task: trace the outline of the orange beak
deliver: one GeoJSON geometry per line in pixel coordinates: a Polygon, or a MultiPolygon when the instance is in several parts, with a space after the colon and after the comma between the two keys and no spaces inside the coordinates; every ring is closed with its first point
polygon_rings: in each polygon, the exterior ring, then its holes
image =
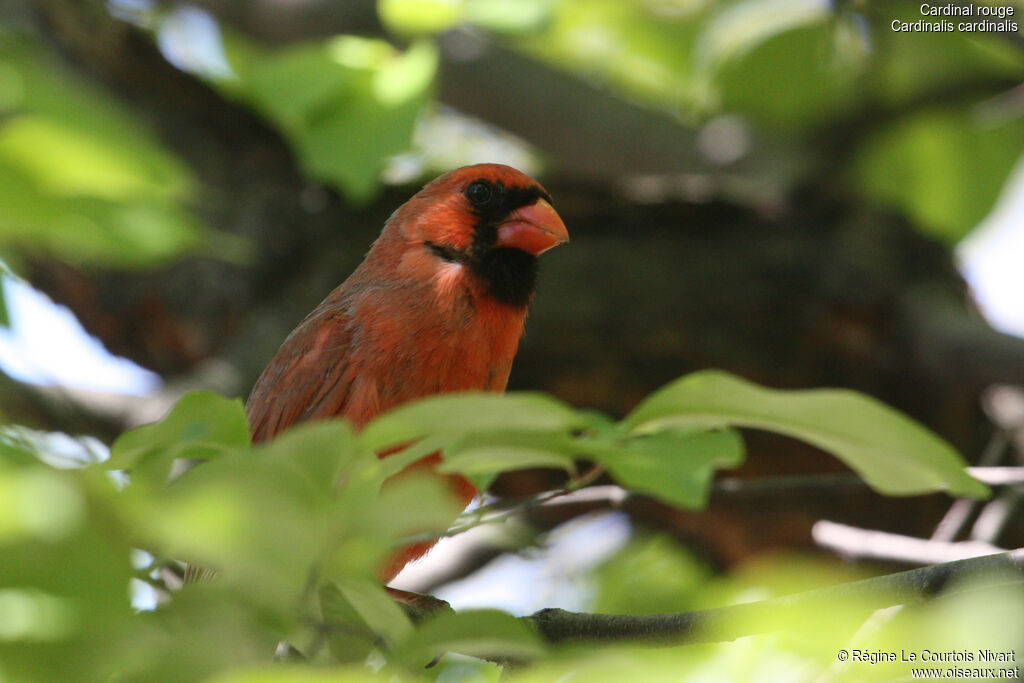
{"type": "Polygon", "coordinates": [[[495,247],[515,248],[536,256],[559,244],[567,243],[570,237],[563,222],[552,206],[542,198],[531,205],[518,208],[504,221],[498,225],[495,247]]]}

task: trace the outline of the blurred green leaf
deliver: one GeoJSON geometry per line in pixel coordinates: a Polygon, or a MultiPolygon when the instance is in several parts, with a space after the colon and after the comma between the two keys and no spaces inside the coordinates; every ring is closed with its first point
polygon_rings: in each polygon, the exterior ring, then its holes
{"type": "Polygon", "coordinates": [[[592,577],[596,583],[596,590],[591,609],[599,613],[650,614],[687,611],[695,608],[694,600],[712,576],[710,569],[691,555],[678,541],[665,534],[658,535],[635,533],[626,545],[592,571],[592,577]]]}
{"type": "Polygon", "coordinates": [[[736,112],[747,116],[756,123],[784,132],[806,130],[822,125],[848,109],[856,100],[857,71],[834,55],[836,32],[831,22],[820,22],[794,28],[785,33],[769,36],[749,48],[749,52],[739,52],[720,64],[715,62],[714,70],[700,75],[696,85],[702,94],[701,104],[710,114],[719,111],[736,112]],[[766,96],[766,92],[786,94],[778,96],[766,96]]]}
{"type": "Polygon", "coordinates": [[[0,462],[5,467],[27,467],[37,465],[39,461],[39,454],[23,439],[18,436],[11,438],[10,429],[6,427],[0,430],[0,462]]]}
{"type": "Polygon", "coordinates": [[[228,399],[208,391],[196,391],[188,394],[178,401],[168,414],[160,421],[125,432],[112,445],[110,458],[106,465],[108,469],[123,469],[131,471],[134,478],[143,477],[150,486],[164,486],[172,463],[177,458],[210,459],[239,448],[246,448],[249,443],[249,427],[241,401],[237,399],[228,399]]]}
{"type": "Polygon", "coordinates": [[[438,471],[445,473],[458,473],[468,477],[480,488],[486,488],[498,473],[529,468],[553,468],[573,472],[575,468],[573,458],[573,441],[562,432],[508,431],[500,430],[477,434],[469,434],[453,443],[445,453],[444,459],[438,466],[438,471]]]}
{"type": "MultiPolygon", "coordinates": [[[[604,83],[623,96],[684,114],[692,110],[695,94],[691,77],[693,44],[698,26],[696,22],[712,3],[697,1],[668,14],[683,15],[669,19],[651,10],[652,3],[615,0],[560,0],[549,4],[529,2],[525,13],[531,20],[534,31],[519,38],[517,44],[532,55],[544,59],[555,68],[573,70],[582,77],[604,83]]],[[[526,21],[519,27],[525,31],[526,21]]]]}
{"type": "Polygon", "coordinates": [[[334,584],[328,583],[321,586],[318,592],[321,616],[324,623],[327,643],[332,659],[340,663],[356,663],[364,661],[377,645],[378,636],[365,622],[354,607],[344,596],[334,584]]]}
{"type": "Polygon", "coordinates": [[[295,665],[284,667],[277,665],[241,670],[234,670],[226,674],[210,679],[208,683],[362,683],[386,680],[393,683],[420,679],[405,676],[397,671],[375,672],[362,666],[347,668],[304,667],[295,665]]]}
{"type": "Polygon", "coordinates": [[[413,666],[422,665],[449,651],[480,657],[499,657],[531,659],[544,654],[544,648],[537,636],[528,626],[509,614],[495,610],[466,610],[456,613],[444,613],[424,623],[408,638],[399,647],[398,657],[413,666]]]}
{"type": "Polygon", "coordinates": [[[422,34],[437,33],[455,27],[463,17],[464,0],[378,0],[377,5],[382,22],[397,32],[407,34],[422,34]]]}
{"type": "Polygon", "coordinates": [[[144,681],[148,683],[203,681],[219,672],[266,663],[270,660],[282,634],[280,626],[261,607],[261,601],[249,599],[250,595],[230,591],[218,584],[193,586],[173,594],[173,599],[156,609],[134,615],[129,623],[98,649],[106,655],[106,676],[98,681],[144,681]]]}
{"type": "Polygon", "coordinates": [[[4,31],[0,39],[0,246],[32,252],[56,253],[70,262],[138,266],[166,260],[200,245],[205,234],[199,222],[184,207],[196,184],[187,168],[169,152],[133,116],[102,93],[66,76],[36,44],[4,31]]]}
{"type": "Polygon", "coordinates": [[[308,476],[311,484],[326,494],[333,492],[340,482],[343,472],[351,472],[353,464],[359,461],[355,436],[348,423],[340,420],[329,420],[304,424],[301,429],[291,429],[262,447],[266,456],[296,466],[308,476]]]}
{"type": "Polygon", "coordinates": [[[411,35],[440,33],[453,28],[462,23],[468,23],[481,28],[502,33],[517,33],[540,28],[550,16],[555,0],[378,0],[378,11],[383,23],[396,32],[411,35]]]}
{"type": "Polygon", "coordinates": [[[8,274],[6,268],[0,259],[0,327],[10,327],[10,319],[6,294],[6,286],[8,274]]]}
{"type": "Polygon", "coordinates": [[[952,108],[925,110],[894,120],[865,138],[851,166],[854,184],[871,200],[896,207],[905,212],[927,233],[950,245],[959,241],[987,215],[995,203],[1011,170],[1024,150],[1024,118],[1000,123],[983,120],[979,112],[952,108]]]}
{"type": "Polygon", "coordinates": [[[596,461],[605,466],[614,479],[625,488],[655,497],[667,503],[688,508],[701,508],[705,506],[715,469],[719,467],[735,467],[742,463],[744,455],[743,443],[738,433],[730,430],[691,432],[669,429],[618,441],[615,449],[593,449],[590,453],[596,461]]]}
{"type": "Polygon", "coordinates": [[[906,495],[938,490],[973,497],[986,497],[989,489],[966,473],[964,462],[951,446],[919,424],[870,397],[847,390],[780,391],[762,388],[721,371],[701,371],[676,380],[648,397],[625,419],[624,424],[638,433],[653,432],[672,426],[716,428],[728,426],[748,427],[772,431],[805,441],[835,455],[860,474],[873,488],[890,495],[906,495]]]}
{"type": "Polygon", "coordinates": [[[465,8],[465,21],[480,28],[506,34],[518,33],[542,28],[552,15],[554,0],[464,0],[465,8]]]}
{"type": "Polygon", "coordinates": [[[58,540],[73,532],[83,521],[85,514],[85,502],[80,492],[69,477],[57,471],[39,467],[23,468],[12,468],[0,467],[0,544],[24,538],[33,538],[45,540],[58,540]]]}
{"type": "Polygon", "coordinates": [[[345,633],[345,624],[351,625],[356,618],[371,637],[367,644],[372,647],[381,639],[389,647],[409,637],[413,630],[411,622],[402,610],[374,580],[349,580],[335,581],[326,585],[320,590],[321,608],[325,620],[328,624],[340,625],[339,635],[342,640],[351,637],[351,633],[345,633]]]}
{"type": "Polygon", "coordinates": [[[126,591],[130,574],[128,538],[124,531],[128,523],[116,501],[117,490],[104,474],[96,469],[56,470],[37,459],[11,468],[6,459],[0,460],[0,600],[0,656],[5,676],[15,680],[105,680],[101,670],[110,653],[96,647],[98,642],[109,642],[131,617],[126,591]]]}
{"type": "MultiPolygon", "coordinates": [[[[141,517],[139,523],[151,549],[161,555],[174,557],[218,572],[214,583],[241,595],[270,618],[286,626],[295,623],[310,597],[311,577],[331,547],[348,533],[349,523],[338,512],[337,499],[322,492],[302,468],[255,451],[240,450],[194,467],[163,489],[140,487],[133,480],[124,495],[141,517]]],[[[365,557],[364,562],[375,562],[375,557],[365,557]]]]}
{"type": "Polygon", "coordinates": [[[181,169],[169,168],[166,160],[141,158],[137,151],[115,145],[91,131],[77,127],[70,123],[42,115],[27,114],[13,117],[0,126],[0,156],[22,171],[43,191],[60,196],[91,196],[112,199],[137,198],[141,196],[166,197],[181,193],[182,188],[173,186],[182,176],[181,169]]]}
{"type": "Polygon", "coordinates": [[[419,41],[400,53],[384,41],[345,35],[322,42],[302,44],[275,51],[264,51],[236,36],[228,36],[229,52],[238,78],[218,82],[225,91],[248,101],[284,131],[306,172],[312,177],[336,185],[352,200],[365,201],[376,191],[385,159],[410,147],[414,124],[430,95],[438,63],[437,49],[429,42],[419,41]]]}
{"type": "Polygon", "coordinates": [[[821,23],[829,17],[829,8],[823,3],[804,0],[744,0],[723,5],[723,9],[705,22],[695,48],[695,59],[699,70],[710,70],[722,63],[736,59],[752,51],[765,42],[799,28],[821,23]]]}
{"type": "MultiPolygon", "coordinates": [[[[920,2],[912,0],[890,0],[881,11],[867,13],[873,18],[871,39],[878,42],[874,50],[879,57],[871,61],[868,75],[870,91],[882,102],[890,106],[925,98],[934,93],[964,94],[964,102],[975,101],[971,89],[984,82],[1012,81],[1024,77],[1024,55],[1015,42],[997,33],[955,31],[940,33],[909,31],[895,32],[891,30],[891,21],[914,22],[922,19],[920,2]]],[[[1017,9],[1018,16],[1024,9],[1017,9]]]]}
{"type": "Polygon", "coordinates": [[[445,438],[450,443],[456,439],[475,432],[503,431],[566,432],[587,427],[591,420],[584,414],[578,413],[563,402],[545,395],[529,393],[513,393],[501,395],[481,392],[469,392],[429,397],[400,407],[375,419],[365,426],[359,437],[367,449],[377,451],[406,444],[426,435],[445,438]]]}

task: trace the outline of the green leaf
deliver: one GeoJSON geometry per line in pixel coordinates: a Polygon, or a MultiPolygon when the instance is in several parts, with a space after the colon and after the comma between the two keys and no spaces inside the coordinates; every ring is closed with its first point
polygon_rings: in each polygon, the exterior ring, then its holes
{"type": "Polygon", "coordinates": [[[325,622],[329,625],[328,643],[335,658],[340,662],[359,661],[382,640],[389,644],[405,640],[413,630],[408,617],[383,590],[375,581],[345,580],[322,585],[319,592],[321,612],[325,622]]]}
{"type": "Polygon", "coordinates": [[[299,425],[261,447],[266,457],[286,462],[307,474],[314,486],[326,493],[333,491],[339,482],[340,475],[356,458],[357,443],[350,425],[343,420],[325,420],[299,425]]]}
{"type": "Polygon", "coordinates": [[[988,488],[967,474],[964,461],[950,445],[921,425],[872,398],[852,391],[831,389],[787,391],[765,389],[720,371],[702,371],[679,379],[649,396],[625,419],[624,424],[636,433],[648,433],[674,426],[718,428],[728,426],[748,427],[772,431],[805,441],[836,456],[857,472],[877,491],[890,495],[905,495],[944,490],[956,495],[986,497],[988,488]]]}
{"type": "Polygon", "coordinates": [[[245,98],[283,130],[307,174],[336,186],[353,200],[367,200],[377,188],[385,160],[411,146],[414,124],[428,100],[439,63],[436,48],[427,41],[417,42],[401,53],[384,41],[346,35],[321,42],[304,44],[275,51],[262,51],[233,35],[233,65],[240,79],[218,83],[227,92],[245,98]]]}
{"type": "Polygon", "coordinates": [[[592,422],[592,418],[551,397],[530,393],[513,393],[501,395],[481,392],[465,392],[431,397],[404,405],[370,422],[362,431],[360,437],[365,447],[373,451],[404,445],[426,435],[445,437],[450,442],[466,434],[477,432],[522,430],[540,432],[567,431],[584,428],[592,422]]]}
{"type": "Polygon", "coordinates": [[[467,22],[486,30],[511,34],[535,30],[543,27],[551,18],[554,0],[465,0],[465,18],[467,22]]]}
{"type": "Polygon", "coordinates": [[[383,478],[388,478],[398,473],[414,463],[437,452],[441,452],[451,441],[450,437],[427,436],[412,443],[397,452],[392,453],[381,459],[381,473],[383,478]]]}
{"type": "Polygon", "coordinates": [[[378,0],[377,5],[379,14],[383,23],[396,32],[407,34],[427,34],[438,33],[453,28],[462,20],[464,0],[378,0]]]}
{"type": "Polygon", "coordinates": [[[0,327],[10,327],[10,319],[6,294],[6,290],[7,276],[1,260],[0,263],[0,327]]]}
{"type": "Polygon", "coordinates": [[[0,33],[0,244],[23,251],[52,252],[74,263],[94,263],[138,266],[166,260],[198,246],[204,234],[201,224],[184,205],[197,185],[187,166],[163,147],[155,136],[140,124],[136,117],[104,94],[67,75],[44,50],[30,40],[0,33]]]}
{"type": "Polygon", "coordinates": [[[379,683],[386,680],[390,683],[402,683],[407,680],[419,680],[401,677],[392,672],[386,677],[364,666],[321,668],[294,666],[281,666],[277,664],[245,669],[233,669],[226,673],[207,680],[207,683],[379,683]]]}
{"type": "MultiPolygon", "coordinates": [[[[309,595],[311,576],[322,576],[320,565],[338,547],[358,547],[361,553],[345,566],[369,573],[369,565],[376,565],[388,539],[362,541],[371,532],[356,515],[350,515],[335,487],[313,477],[307,465],[281,456],[287,451],[262,448],[238,449],[192,468],[166,486],[137,487],[135,474],[124,495],[138,511],[151,547],[161,553],[218,571],[217,584],[249,595],[247,599],[281,620],[296,619],[295,608],[309,595]]],[[[365,498],[366,515],[377,515],[373,495],[365,498]]]]}
{"type": "Polygon", "coordinates": [[[829,8],[823,4],[788,0],[744,0],[732,4],[705,23],[695,48],[696,65],[700,69],[709,69],[718,64],[738,58],[771,39],[802,27],[823,23],[829,16],[829,8]]]}
{"type": "Polygon", "coordinates": [[[0,468],[0,544],[25,537],[34,537],[46,540],[60,539],[73,531],[83,522],[85,515],[85,501],[72,479],[60,471],[50,469],[21,467],[17,468],[0,468]]]}
{"type": "Polygon", "coordinates": [[[700,432],[681,432],[677,430],[667,430],[626,439],[615,449],[592,451],[596,461],[604,465],[615,480],[627,489],[655,497],[669,504],[698,509],[706,505],[710,486],[715,469],[719,467],[735,467],[742,463],[744,452],[743,443],[738,433],[730,430],[716,430],[700,432]]]}
{"type": "Polygon", "coordinates": [[[57,470],[37,460],[11,466],[5,458],[0,458],[0,595],[0,658],[3,662],[5,680],[99,680],[106,677],[96,669],[106,654],[97,651],[93,638],[102,637],[107,643],[126,627],[131,614],[126,594],[131,571],[129,562],[131,518],[125,517],[117,502],[117,491],[105,473],[94,468],[57,470]]]}
{"type": "Polygon", "coordinates": [[[896,207],[909,215],[924,232],[950,245],[955,244],[980,222],[991,210],[1024,146],[1024,119],[1011,120],[998,125],[983,121],[972,109],[932,109],[896,119],[865,139],[854,158],[851,168],[854,182],[863,194],[875,202],[896,207]]]}
{"type": "MultiPolygon", "coordinates": [[[[22,170],[43,190],[59,196],[89,196],[117,199],[137,198],[144,196],[171,198],[184,192],[181,184],[184,172],[176,168],[160,168],[152,158],[140,158],[137,151],[100,136],[93,131],[76,126],[69,122],[41,115],[24,114],[7,121],[0,129],[0,155],[22,170]],[[49,149],[60,149],[60,154],[40,153],[49,149]]],[[[170,160],[162,160],[163,164],[170,166],[170,160]]]]}
{"type": "Polygon", "coordinates": [[[443,462],[438,465],[438,471],[445,473],[459,473],[471,478],[482,477],[486,480],[502,472],[533,467],[562,469],[568,472],[574,471],[573,442],[562,432],[506,431],[490,431],[484,433],[467,435],[454,443],[445,453],[443,462]]]}
{"type": "Polygon", "coordinates": [[[249,446],[249,429],[242,402],[237,399],[229,399],[207,391],[196,391],[183,396],[161,421],[125,432],[114,442],[107,468],[131,470],[137,479],[140,475],[151,485],[161,486],[165,483],[172,461],[179,458],[209,459],[238,448],[249,446]]]}
{"type": "Polygon", "coordinates": [[[427,662],[449,651],[471,656],[484,657],[503,657],[525,659],[535,658],[544,654],[544,649],[535,633],[525,624],[511,615],[497,610],[466,610],[455,613],[445,613],[426,622],[398,647],[398,657],[411,665],[427,662]]]}
{"type": "Polygon", "coordinates": [[[710,568],[700,561],[680,542],[668,534],[653,534],[637,530],[625,546],[591,571],[596,583],[593,611],[604,613],[650,614],[688,611],[700,606],[699,600],[712,573],[710,568]]]}

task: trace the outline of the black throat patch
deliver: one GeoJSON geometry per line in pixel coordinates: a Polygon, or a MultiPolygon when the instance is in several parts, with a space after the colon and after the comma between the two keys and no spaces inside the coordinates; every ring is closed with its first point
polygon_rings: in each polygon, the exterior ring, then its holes
{"type": "Polygon", "coordinates": [[[527,306],[537,285],[538,258],[519,249],[495,247],[498,225],[517,209],[532,204],[542,198],[550,202],[550,196],[539,187],[506,187],[500,182],[480,180],[473,183],[485,182],[492,190],[489,201],[472,207],[473,212],[478,218],[473,241],[468,254],[467,264],[483,282],[489,294],[502,303],[517,306],[527,306]]]}

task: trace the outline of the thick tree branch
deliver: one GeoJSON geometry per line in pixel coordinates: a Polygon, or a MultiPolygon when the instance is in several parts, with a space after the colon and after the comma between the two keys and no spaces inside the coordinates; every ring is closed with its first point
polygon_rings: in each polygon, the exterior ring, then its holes
{"type": "Polygon", "coordinates": [[[617,615],[574,613],[559,609],[544,609],[525,619],[550,643],[610,641],[636,641],[645,643],[671,645],[730,640],[759,632],[783,621],[769,618],[797,608],[834,606],[838,602],[858,604],[867,612],[894,605],[919,603],[943,591],[947,593],[998,585],[1006,583],[1005,572],[1010,571],[1019,575],[1024,568],[1024,548],[1010,552],[956,561],[814,590],[774,599],[714,609],[671,614],[647,615],[617,615]],[[954,588],[945,589],[952,578],[961,579],[972,577],[970,582],[958,582],[954,588]]]}

